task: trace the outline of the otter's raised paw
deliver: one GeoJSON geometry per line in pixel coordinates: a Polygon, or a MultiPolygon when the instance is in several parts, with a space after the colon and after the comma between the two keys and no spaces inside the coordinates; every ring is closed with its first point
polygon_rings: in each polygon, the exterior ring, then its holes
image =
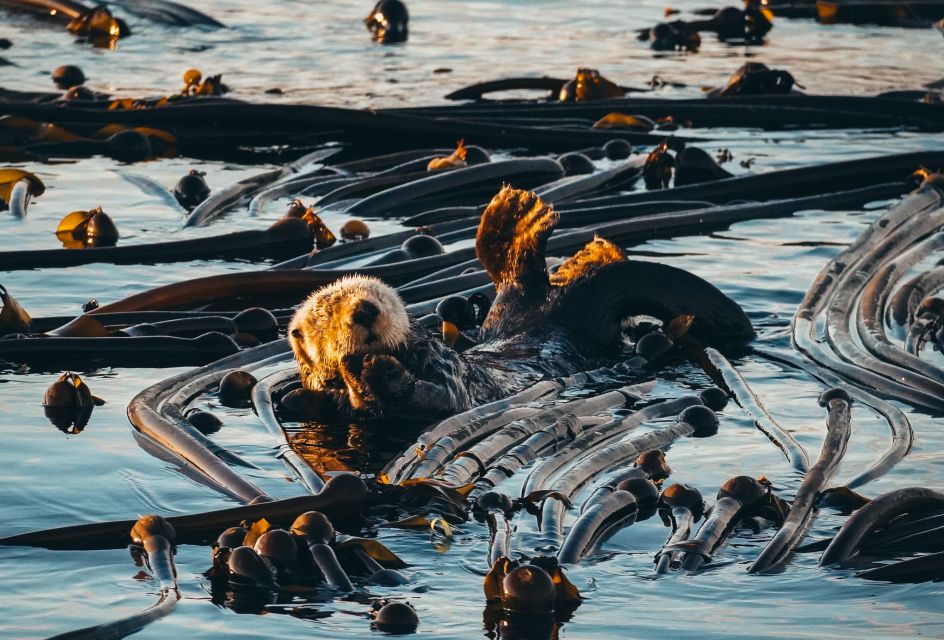
{"type": "Polygon", "coordinates": [[[368,392],[379,400],[404,398],[412,392],[415,386],[415,379],[399,360],[389,355],[379,355],[367,354],[363,360],[363,370],[361,374],[361,381],[368,392]]]}

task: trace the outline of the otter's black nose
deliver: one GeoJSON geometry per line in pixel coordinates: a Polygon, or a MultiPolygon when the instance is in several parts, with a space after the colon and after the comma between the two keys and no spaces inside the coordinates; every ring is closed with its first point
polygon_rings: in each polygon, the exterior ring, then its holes
{"type": "Polygon", "coordinates": [[[365,300],[361,300],[356,305],[352,314],[352,322],[366,328],[370,328],[380,312],[379,308],[372,302],[365,300]]]}

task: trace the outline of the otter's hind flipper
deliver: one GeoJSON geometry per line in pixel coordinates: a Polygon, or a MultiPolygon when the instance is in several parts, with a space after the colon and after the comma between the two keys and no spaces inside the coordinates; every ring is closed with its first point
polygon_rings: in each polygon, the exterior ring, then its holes
{"type": "Polygon", "coordinates": [[[540,287],[546,293],[549,287],[545,258],[546,241],[560,219],[558,214],[534,193],[505,186],[491,201],[482,215],[476,238],[476,253],[482,265],[493,281],[499,294],[507,287],[540,287]]]}
{"type": "Polygon", "coordinates": [[[749,341],[755,335],[749,319],[738,304],[705,280],[684,270],[660,263],[627,260],[603,266],[557,290],[550,316],[552,320],[577,332],[584,338],[598,342],[600,348],[609,349],[618,348],[621,336],[620,327],[622,320],[633,315],[644,314],[656,317],[668,326],[673,319],[683,315],[695,316],[689,333],[709,343],[749,341]]]}
{"type": "Polygon", "coordinates": [[[553,286],[562,287],[574,282],[607,264],[625,261],[627,257],[617,245],[596,235],[593,240],[573,256],[564,261],[556,271],[550,276],[550,281],[553,286]]]}

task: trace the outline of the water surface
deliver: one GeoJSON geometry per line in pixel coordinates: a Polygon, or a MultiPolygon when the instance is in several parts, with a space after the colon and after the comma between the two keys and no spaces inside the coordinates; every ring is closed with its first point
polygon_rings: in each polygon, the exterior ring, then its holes
{"type": "MultiPolygon", "coordinates": [[[[360,22],[371,3],[337,0],[322,2],[209,0],[198,7],[231,27],[222,31],[182,30],[131,20],[136,33],[109,52],[74,43],[71,35],[24,17],[4,17],[0,33],[15,43],[4,55],[18,66],[2,68],[0,85],[23,90],[50,90],[49,71],[63,63],[79,64],[94,88],[125,97],[175,92],[186,67],[223,75],[237,97],[255,101],[302,102],[359,107],[441,104],[443,94],[469,83],[506,75],[571,76],[577,66],[592,66],[624,84],[645,85],[654,74],[688,86],[658,90],[665,97],[697,97],[705,86],[717,86],[747,58],[787,69],[812,93],[870,94],[889,89],[916,88],[943,75],[938,31],[817,24],[801,20],[777,20],[765,46],[724,46],[708,34],[699,53],[654,55],[633,33],[662,19],[663,4],[649,0],[634,3],[600,2],[431,1],[411,3],[411,41],[384,48],[371,44],[360,22]],[[262,94],[275,86],[283,96],[262,94]]],[[[799,555],[782,575],[748,576],[745,570],[770,534],[738,537],[702,575],[651,580],[652,556],[667,534],[655,518],[617,534],[590,562],[568,572],[587,599],[560,633],[567,638],[702,638],[706,637],[869,638],[941,636],[941,585],[892,586],[854,579],[849,572],[818,569],[816,555],[799,555]]],[[[85,433],[68,437],[48,425],[40,405],[44,390],[59,373],[0,369],[0,535],[69,524],[131,517],[140,513],[176,514],[224,507],[231,503],[138,447],[125,414],[126,403],[142,388],[182,370],[139,368],[79,372],[108,404],[96,410],[85,433]]],[[[758,328],[760,346],[789,351],[788,327],[797,304],[817,271],[887,204],[851,211],[808,211],[787,219],[746,222],[707,236],[645,243],[636,247],[705,277],[742,304],[758,328]]],[[[115,218],[125,245],[267,226],[284,211],[278,202],[254,219],[239,211],[209,229],[181,231],[181,214],[131,185],[121,174],[143,174],[169,187],[191,167],[203,170],[214,189],[269,168],[173,159],[128,166],[96,158],[26,167],[40,174],[48,188],[23,221],[0,216],[0,230],[10,248],[52,248],[59,245],[51,230],[66,212],[101,205],[115,218]]],[[[0,636],[12,638],[44,637],[130,613],[149,605],[157,585],[133,579],[137,571],[124,550],[65,552],[0,547],[0,636]]],[[[482,578],[488,534],[484,526],[469,522],[445,551],[425,534],[383,532],[379,537],[410,564],[411,585],[405,589],[370,588],[373,595],[406,598],[418,608],[424,637],[482,637],[482,578]]],[[[292,615],[240,615],[212,604],[201,574],[209,565],[209,549],[184,546],[176,557],[184,598],[175,614],[139,633],[138,638],[362,637],[370,633],[364,603],[328,597],[292,615]]],[[[151,287],[191,277],[256,268],[250,264],[198,261],[174,265],[94,266],[0,274],[0,280],[34,316],[77,313],[92,296],[104,304],[151,287]]],[[[730,170],[761,171],[920,149],[944,150],[944,136],[886,131],[769,132],[711,130],[706,150],[731,149],[730,170]]],[[[733,404],[723,413],[720,434],[708,440],[678,442],[668,454],[674,481],[693,483],[708,497],[733,474],[766,475],[789,496],[798,483],[786,460],[733,404]]],[[[735,361],[768,409],[815,455],[823,440],[824,413],[815,401],[822,388],[807,375],[752,356],[735,361]]],[[[273,456],[272,443],[250,412],[215,408],[228,420],[219,442],[263,468],[251,478],[275,496],[302,494],[273,456]]],[[[917,434],[914,450],[890,475],[864,488],[869,496],[911,485],[942,485],[944,438],[936,418],[906,409],[917,434]]],[[[886,425],[869,410],[853,409],[855,431],[837,483],[854,475],[885,449],[886,425]]],[[[655,394],[669,396],[708,384],[701,370],[684,366],[673,380],[660,383],[655,394]]],[[[519,548],[527,552],[545,545],[529,520],[519,520],[519,548]]],[[[843,518],[824,510],[810,536],[830,536],[843,518]]],[[[396,224],[374,224],[375,233],[392,230],[396,224]]],[[[688,9],[703,5],[687,0],[676,6],[688,9]]]]}

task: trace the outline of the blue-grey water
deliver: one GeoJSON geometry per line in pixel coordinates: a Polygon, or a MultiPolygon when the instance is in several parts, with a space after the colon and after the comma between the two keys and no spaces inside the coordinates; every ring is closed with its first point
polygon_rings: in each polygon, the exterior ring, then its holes
{"type": "MultiPolygon", "coordinates": [[[[571,75],[578,66],[590,66],[625,84],[645,84],[654,74],[689,86],[659,90],[666,97],[692,97],[719,83],[748,58],[790,70],[810,93],[865,94],[918,87],[944,75],[944,39],[934,30],[818,25],[811,21],[777,19],[765,46],[726,46],[707,36],[699,53],[656,55],[635,39],[634,30],[662,20],[662,2],[429,0],[411,3],[411,38],[404,46],[380,47],[370,42],[361,22],[371,1],[331,0],[325,2],[209,0],[198,7],[231,27],[217,31],[163,27],[132,18],[135,34],[110,51],[77,44],[65,31],[22,16],[1,14],[0,35],[15,43],[4,55],[17,66],[0,67],[0,86],[34,91],[51,89],[49,71],[65,63],[81,65],[92,87],[119,96],[160,95],[178,91],[185,68],[221,74],[239,99],[368,107],[443,103],[442,95],[471,82],[510,75],[571,75]],[[262,94],[275,86],[283,96],[262,94]]],[[[702,575],[651,580],[652,558],[667,533],[655,517],[618,533],[592,560],[568,572],[586,599],[559,635],[566,638],[875,638],[944,636],[943,589],[939,584],[891,585],[858,580],[849,571],[820,569],[817,554],[799,554],[782,574],[749,577],[745,570],[770,533],[737,537],[702,575]]],[[[231,502],[138,447],[125,414],[126,404],[140,390],[183,369],[106,369],[81,372],[96,395],[106,399],[82,434],[69,437],[51,427],[41,411],[42,393],[58,374],[0,369],[0,536],[62,525],[132,517],[144,513],[179,514],[225,507],[231,502]]],[[[789,351],[788,327],[797,304],[817,271],[877,215],[887,202],[852,211],[807,211],[790,218],[741,223],[707,236],[650,242],[636,247],[707,278],[743,305],[759,330],[759,345],[789,351]]],[[[102,158],[22,166],[40,175],[48,187],[23,221],[0,215],[0,231],[8,248],[56,248],[55,223],[68,212],[101,205],[117,221],[122,245],[218,233],[220,229],[264,228],[283,213],[281,201],[254,219],[241,210],[205,230],[181,230],[181,214],[126,180],[124,174],[143,174],[169,187],[191,167],[205,171],[211,187],[219,188],[265,168],[173,158],[129,166],[102,158]]],[[[134,612],[150,604],[158,584],[139,580],[126,550],[61,552],[0,546],[0,637],[45,637],[134,612]]],[[[482,582],[488,534],[483,524],[467,523],[446,549],[422,533],[384,530],[379,537],[411,565],[407,588],[370,587],[370,594],[410,600],[420,615],[422,637],[482,638],[482,582]]],[[[364,602],[329,598],[307,606],[327,614],[314,620],[285,614],[243,615],[212,605],[203,573],[209,566],[209,549],[183,545],[176,556],[183,601],[171,616],[138,633],[137,638],[360,638],[371,634],[364,602]]],[[[0,274],[0,281],[34,316],[76,314],[89,297],[107,303],[154,286],[201,275],[253,269],[251,264],[199,261],[174,265],[92,266],[0,274]]],[[[709,131],[708,151],[728,148],[735,156],[729,170],[755,172],[918,149],[944,150],[944,135],[878,131],[763,132],[741,129],[709,131]]],[[[711,497],[724,480],[737,474],[766,475],[789,497],[798,480],[781,454],[735,405],[728,406],[717,437],[678,442],[669,455],[674,481],[691,483],[711,497]]],[[[735,362],[770,412],[815,455],[824,437],[824,413],[815,400],[823,388],[807,375],[752,356],[735,362]]],[[[917,434],[913,451],[891,474],[863,488],[868,496],[911,485],[944,486],[944,435],[936,418],[905,408],[917,434]]],[[[228,423],[217,439],[264,470],[252,477],[275,496],[298,495],[252,412],[218,408],[228,423]]],[[[886,424],[867,408],[855,407],[853,437],[836,485],[863,469],[885,449],[888,436],[886,424]]],[[[677,380],[659,383],[657,396],[708,384],[702,371],[688,367],[677,380]]],[[[518,549],[529,553],[542,544],[530,519],[519,519],[518,549]]],[[[844,518],[825,509],[810,532],[812,539],[830,536],[844,518]]],[[[395,229],[395,223],[374,223],[375,233],[395,229]]],[[[685,0],[674,6],[688,10],[703,4],[685,0]]]]}

